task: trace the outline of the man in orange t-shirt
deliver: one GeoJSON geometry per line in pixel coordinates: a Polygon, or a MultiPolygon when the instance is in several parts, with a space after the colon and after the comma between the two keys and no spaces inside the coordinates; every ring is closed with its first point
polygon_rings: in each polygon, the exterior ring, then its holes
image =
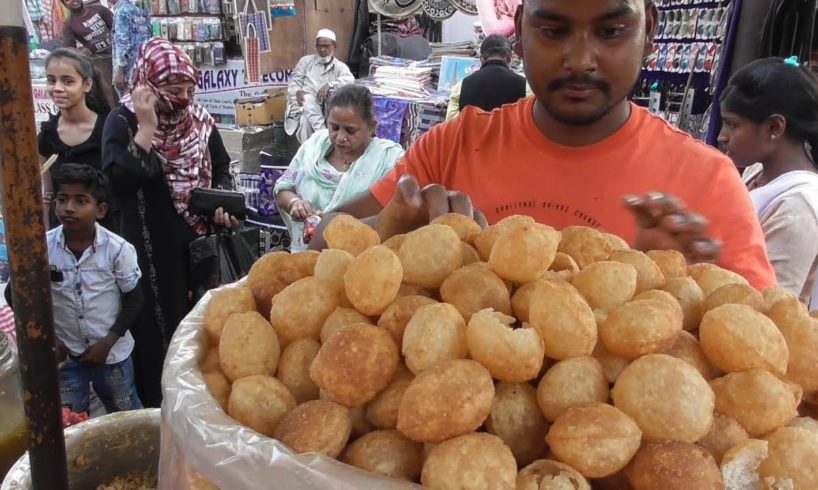
{"type": "Polygon", "coordinates": [[[651,0],[525,0],[517,16],[517,51],[525,60],[526,74],[536,96],[488,113],[470,107],[457,118],[435,128],[419,140],[390,174],[370,188],[370,193],[341,209],[359,217],[378,215],[377,224],[383,237],[403,231],[444,212],[482,210],[490,224],[512,214],[525,214],[558,229],[571,225],[586,225],[618,235],[638,249],[679,249],[693,262],[719,259],[719,264],[743,275],[760,289],[775,284],[775,276],[767,259],[763,237],[748,194],[729,158],[627,101],[627,95],[640,73],[641,59],[650,48],[657,14],[651,0]]]}

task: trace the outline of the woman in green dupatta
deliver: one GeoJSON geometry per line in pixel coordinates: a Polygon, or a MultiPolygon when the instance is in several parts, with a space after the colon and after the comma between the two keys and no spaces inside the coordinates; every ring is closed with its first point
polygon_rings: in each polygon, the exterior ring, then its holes
{"type": "Polygon", "coordinates": [[[373,102],[368,89],[357,85],[347,85],[339,89],[327,102],[327,129],[315,133],[301,146],[287,170],[277,181],[274,188],[278,207],[291,235],[291,252],[307,249],[303,238],[304,222],[309,217],[338,207],[357,195],[364,192],[390,170],[405,153],[400,145],[389,140],[374,137],[376,122],[373,115],[373,102]]]}

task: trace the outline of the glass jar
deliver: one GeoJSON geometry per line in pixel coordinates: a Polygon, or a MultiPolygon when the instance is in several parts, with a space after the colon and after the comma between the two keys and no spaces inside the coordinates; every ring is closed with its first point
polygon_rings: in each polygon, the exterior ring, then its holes
{"type": "Polygon", "coordinates": [[[8,338],[5,333],[0,332],[0,482],[4,478],[7,472],[26,450],[27,446],[27,439],[19,368],[16,354],[8,338]]]}

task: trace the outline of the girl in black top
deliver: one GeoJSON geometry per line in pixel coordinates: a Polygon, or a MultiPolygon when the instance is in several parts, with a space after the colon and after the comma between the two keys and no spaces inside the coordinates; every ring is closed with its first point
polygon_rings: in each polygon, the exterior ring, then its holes
{"type": "MultiPolygon", "coordinates": [[[[41,125],[38,141],[40,166],[53,155],[58,156],[51,170],[55,170],[62,164],[68,162],[89,165],[101,171],[102,153],[102,134],[106,117],[110,109],[102,95],[101,84],[98,74],[93,68],[89,58],[77,50],[62,48],[51,53],[46,60],[47,90],[59,112],[41,125]]],[[[106,217],[100,223],[107,228],[119,234],[116,203],[111,202],[111,209],[106,217]]],[[[47,172],[43,177],[44,203],[50,207],[52,189],[51,172],[47,172]]],[[[54,227],[58,224],[51,210],[49,223],[54,227]]]]}

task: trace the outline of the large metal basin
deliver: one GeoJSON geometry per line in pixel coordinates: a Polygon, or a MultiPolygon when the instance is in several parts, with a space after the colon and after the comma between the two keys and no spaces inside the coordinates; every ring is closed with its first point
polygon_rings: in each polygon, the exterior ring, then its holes
{"type": "MultiPolygon", "coordinates": [[[[130,473],[157,472],[160,442],[160,409],[146,409],[136,411],[120,412],[92,419],[65,430],[65,434],[69,475],[70,490],[95,490],[99,485],[130,473]]],[[[29,462],[27,452],[17,462],[8,473],[0,488],[0,490],[31,490],[31,483],[29,462]]]]}

